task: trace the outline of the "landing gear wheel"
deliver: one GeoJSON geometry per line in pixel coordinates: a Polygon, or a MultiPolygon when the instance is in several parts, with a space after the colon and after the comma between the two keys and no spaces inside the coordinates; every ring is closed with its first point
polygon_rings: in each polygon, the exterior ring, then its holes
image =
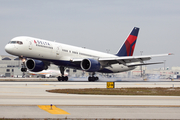
{"type": "Polygon", "coordinates": [[[68,82],[68,77],[67,76],[64,77],[66,82],[67,80],[68,82]]]}
{"type": "Polygon", "coordinates": [[[93,82],[99,80],[99,79],[100,78],[96,77],[92,76],[94,77],[88,77],[88,81],[93,82]]]}
{"type": "Polygon", "coordinates": [[[27,72],[27,68],[21,68],[21,72],[27,72]]]}
{"type": "Polygon", "coordinates": [[[68,81],[68,77],[66,76],[58,76],[58,81],[68,81]]]}
{"type": "Polygon", "coordinates": [[[61,81],[62,77],[61,79],[61,76],[59,76],[57,77],[58,81],[61,81]]]}

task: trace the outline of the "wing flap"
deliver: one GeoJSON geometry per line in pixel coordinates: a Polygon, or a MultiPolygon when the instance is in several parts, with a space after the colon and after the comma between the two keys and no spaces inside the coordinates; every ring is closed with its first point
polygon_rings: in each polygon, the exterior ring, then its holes
{"type": "Polygon", "coordinates": [[[146,65],[159,64],[163,64],[165,62],[153,62],[151,63],[142,63],[136,64],[132,64],[126,65],[129,67],[141,66],[146,65]]]}

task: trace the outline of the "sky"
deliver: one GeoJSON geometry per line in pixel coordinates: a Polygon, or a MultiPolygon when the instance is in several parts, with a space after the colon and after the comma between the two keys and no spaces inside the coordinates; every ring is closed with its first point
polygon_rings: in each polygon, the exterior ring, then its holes
{"type": "MultiPolygon", "coordinates": [[[[180,0],[0,0],[0,42],[1,40],[0,49],[0,55],[8,55],[4,49],[5,45],[13,38],[17,36],[29,36],[62,43],[91,49],[103,52],[109,51],[109,53],[115,54],[119,49],[133,28],[134,27],[139,27],[140,29],[134,53],[134,55],[139,56],[143,50],[143,55],[147,55],[169,53],[174,53],[173,56],[160,57],[152,59],[151,62],[161,61],[165,61],[165,66],[167,67],[180,66],[180,39],[180,0]]],[[[154,65],[149,68],[165,67],[164,65],[154,65]]]]}

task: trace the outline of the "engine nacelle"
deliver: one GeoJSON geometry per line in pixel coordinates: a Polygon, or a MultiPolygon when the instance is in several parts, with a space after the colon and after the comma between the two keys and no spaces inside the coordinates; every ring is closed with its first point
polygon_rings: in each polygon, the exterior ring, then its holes
{"type": "Polygon", "coordinates": [[[35,72],[39,72],[45,69],[47,69],[47,67],[44,62],[40,61],[41,60],[30,59],[26,61],[26,66],[30,71],[35,72]]]}
{"type": "Polygon", "coordinates": [[[88,72],[96,72],[100,70],[101,66],[101,65],[97,60],[93,59],[83,59],[81,63],[81,68],[84,70],[88,72]]]}

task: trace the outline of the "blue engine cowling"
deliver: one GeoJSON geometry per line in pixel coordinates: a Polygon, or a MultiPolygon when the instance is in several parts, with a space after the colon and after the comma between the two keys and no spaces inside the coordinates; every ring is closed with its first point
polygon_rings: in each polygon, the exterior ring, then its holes
{"type": "Polygon", "coordinates": [[[44,62],[40,61],[41,60],[30,59],[26,61],[26,66],[30,71],[35,72],[39,72],[45,69],[46,69],[46,64],[45,66],[44,62]]]}
{"type": "Polygon", "coordinates": [[[97,60],[93,59],[83,59],[81,63],[81,68],[84,70],[88,72],[96,72],[100,70],[101,66],[101,65],[97,60]]]}

